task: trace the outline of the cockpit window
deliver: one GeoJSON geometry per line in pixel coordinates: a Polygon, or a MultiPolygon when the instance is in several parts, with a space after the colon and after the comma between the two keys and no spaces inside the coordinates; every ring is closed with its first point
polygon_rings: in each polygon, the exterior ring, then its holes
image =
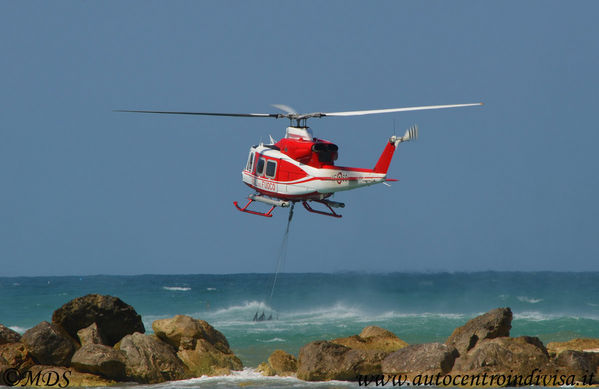
{"type": "Polygon", "coordinates": [[[276,162],[274,161],[270,161],[269,159],[266,164],[266,174],[265,172],[266,177],[273,178],[275,177],[276,171],[276,162]]]}
{"type": "Polygon", "coordinates": [[[256,174],[261,176],[264,170],[265,160],[264,158],[260,158],[258,161],[256,169],[256,174]]]}
{"type": "Polygon", "coordinates": [[[246,170],[250,172],[251,173],[253,168],[254,158],[254,152],[250,152],[247,163],[246,168],[246,170]]]}

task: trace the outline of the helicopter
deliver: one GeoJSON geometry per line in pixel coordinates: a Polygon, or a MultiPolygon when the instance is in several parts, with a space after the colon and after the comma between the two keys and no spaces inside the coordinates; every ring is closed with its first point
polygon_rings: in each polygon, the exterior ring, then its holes
{"type": "Polygon", "coordinates": [[[418,126],[412,126],[400,137],[394,135],[389,138],[382,153],[372,169],[351,167],[335,166],[338,155],[338,146],[327,140],[314,137],[312,130],[307,124],[307,120],[312,118],[356,116],[411,111],[480,106],[484,103],[468,103],[462,104],[419,106],[383,109],[336,112],[317,112],[302,114],[288,106],[280,104],[272,105],[284,113],[230,113],[129,110],[114,110],[118,112],[188,115],[289,119],[291,123],[286,129],[284,138],[276,142],[271,135],[269,144],[262,143],[250,147],[247,163],[242,172],[242,181],[256,192],[248,196],[248,202],[242,207],[235,200],[234,205],[241,212],[272,218],[275,207],[292,207],[299,201],[308,212],[338,218],[343,217],[334,209],[345,208],[344,203],[328,199],[336,192],[351,190],[376,184],[398,180],[387,178],[387,172],[396,149],[400,143],[416,139],[418,135],[418,126]],[[253,202],[260,202],[272,206],[265,212],[248,209],[253,202]],[[326,207],[324,211],[312,207],[310,203],[318,203],[326,207]]]}

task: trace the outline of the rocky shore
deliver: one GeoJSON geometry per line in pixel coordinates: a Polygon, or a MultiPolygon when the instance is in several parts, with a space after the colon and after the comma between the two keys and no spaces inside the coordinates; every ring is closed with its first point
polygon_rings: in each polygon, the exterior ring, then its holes
{"type": "Polygon", "coordinates": [[[224,335],[204,321],[181,315],[168,319],[156,320],[152,326],[155,335],[146,335],[141,318],[133,308],[115,296],[87,295],[68,302],[53,313],[51,322],[43,321],[21,335],[0,324],[0,384],[11,385],[21,379],[18,385],[36,383],[46,384],[48,380],[57,380],[57,386],[107,386],[122,382],[155,383],[192,378],[204,375],[224,375],[243,368],[241,361],[232,352],[224,335]]]}
{"type": "MultiPolygon", "coordinates": [[[[599,339],[574,339],[567,342],[556,342],[545,345],[536,337],[510,337],[512,314],[510,308],[497,308],[471,320],[455,330],[444,343],[408,344],[389,331],[375,326],[366,327],[357,335],[329,340],[317,340],[302,346],[297,357],[282,350],[276,350],[257,370],[266,376],[292,376],[308,381],[347,380],[364,383],[409,381],[415,384],[428,384],[448,386],[517,386],[527,385],[552,386],[599,383],[599,339]]],[[[113,296],[87,295],[68,302],[53,313],[51,322],[44,321],[21,335],[0,324],[0,384],[11,385],[18,378],[34,381],[35,378],[65,380],[68,386],[106,386],[126,382],[150,384],[195,377],[225,375],[243,368],[241,360],[232,352],[225,336],[205,321],[181,315],[155,321],[152,325],[154,335],[147,335],[141,318],[131,306],[113,296]]]]}

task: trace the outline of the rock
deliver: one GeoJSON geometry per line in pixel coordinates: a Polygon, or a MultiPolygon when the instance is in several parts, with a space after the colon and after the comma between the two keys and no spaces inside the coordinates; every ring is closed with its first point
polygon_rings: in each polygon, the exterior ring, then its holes
{"type": "Polygon", "coordinates": [[[76,338],[77,333],[80,329],[85,328],[96,322],[101,339],[103,339],[107,345],[112,346],[126,335],[131,334],[135,332],[144,333],[145,331],[141,318],[133,308],[118,298],[105,295],[92,294],[74,299],[65,304],[54,312],[51,320],[65,329],[70,336],[76,338]]]}
{"type": "Polygon", "coordinates": [[[535,369],[547,370],[549,360],[547,352],[541,341],[535,337],[528,337],[524,336],[515,338],[503,337],[491,339],[485,339],[478,342],[475,348],[471,349],[468,353],[461,355],[455,362],[452,371],[453,376],[456,372],[472,374],[487,373],[519,374],[524,376],[528,375],[535,369]]]}
{"type": "Polygon", "coordinates": [[[203,339],[214,346],[219,350],[225,353],[232,353],[227,340],[224,335],[215,329],[209,324],[202,320],[195,319],[189,316],[183,315],[177,315],[172,318],[157,320],[153,322],[152,327],[156,336],[170,344],[178,350],[182,342],[188,344],[184,345],[184,349],[195,349],[195,344],[194,340],[203,339]]]}
{"type": "Polygon", "coordinates": [[[381,362],[388,353],[377,351],[367,351],[354,349],[334,343],[326,341],[314,341],[302,347],[299,352],[297,377],[303,380],[313,381],[334,380],[344,380],[353,381],[357,380],[359,373],[363,375],[368,374],[377,375],[382,373],[381,366],[381,362]]]}
{"type": "Polygon", "coordinates": [[[38,364],[58,366],[69,366],[70,360],[77,347],[76,342],[71,338],[59,326],[44,321],[25,332],[21,340],[26,346],[30,354],[38,364]]]}
{"type": "Polygon", "coordinates": [[[276,375],[283,376],[290,376],[294,375],[297,371],[297,359],[292,355],[282,350],[276,350],[268,357],[268,363],[276,375]]]}
{"type": "Polygon", "coordinates": [[[196,339],[196,344],[194,349],[184,349],[180,347],[177,356],[185,365],[189,370],[192,376],[197,377],[204,375],[212,376],[221,375],[226,375],[230,374],[231,370],[242,370],[243,366],[241,360],[232,353],[224,353],[214,345],[203,339],[196,339]]]}
{"type": "MultiPolygon", "coordinates": [[[[570,375],[574,374],[578,378],[596,372],[599,364],[599,354],[570,350],[563,350],[557,357],[554,362],[558,369],[564,374],[570,375]]],[[[599,377],[595,377],[595,379],[599,379],[599,377]]]]}
{"type": "Polygon", "coordinates": [[[230,374],[230,370],[239,370],[243,368],[241,361],[234,354],[230,348],[225,336],[206,322],[182,315],[178,315],[172,318],[156,320],[152,326],[156,336],[173,346],[177,350],[177,356],[187,367],[193,376],[230,374]]]}
{"type": "Polygon", "coordinates": [[[568,350],[580,351],[593,352],[599,353],[599,339],[593,338],[578,338],[563,342],[552,342],[548,343],[546,347],[549,355],[554,356],[559,354],[563,351],[568,350]]]}
{"type": "Polygon", "coordinates": [[[440,343],[428,343],[413,345],[403,348],[388,355],[382,362],[382,373],[387,374],[417,373],[428,374],[446,374],[451,370],[458,355],[457,350],[453,347],[440,343]]]}
{"type": "Polygon", "coordinates": [[[77,331],[77,335],[82,346],[89,344],[104,344],[104,342],[100,335],[98,328],[95,322],[85,328],[81,329],[77,331]]]}
{"type": "Polygon", "coordinates": [[[125,369],[125,353],[120,350],[116,350],[108,346],[90,343],[83,346],[75,352],[71,360],[71,366],[80,372],[100,375],[107,378],[121,381],[126,378],[125,369]]]}
{"type": "Polygon", "coordinates": [[[181,360],[179,360],[171,346],[154,336],[146,335],[139,333],[125,336],[114,348],[124,352],[126,360],[125,366],[126,370],[126,376],[139,383],[156,383],[173,380],[185,379],[190,377],[188,370],[181,360]]]}
{"type": "Polygon", "coordinates": [[[21,335],[15,331],[1,324],[0,325],[0,345],[10,343],[15,343],[20,341],[21,337],[21,335]]]}
{"type": "Polygon", "coordinates": [[[28,351],[26,347],[21,341],[17,343],[11,343],[0,345],[0,361],[4,361],[1,363],[11,368],[15,368],[21,370],[25,370],[34,365],[35,363],[28,351]]]}
{"type": "Polygon", "coordinates": [[[29,380],[27,387],[37,383],[39,387],[89,387],[108,386],[115,385],[117,382],[92,374],[79,372],[70,368],[42,365],[34,365],[29,371],[22,374],[22,379],[19,384],[20,387],[29,380]]]}
{"type": "Polygon", "coordinates": [[[396,351],[404,347],[408,346],[408,344],[389,331],[379,327],[373,326],[369,326],[364,328],[360,334],[344,338],[333,339],[331,342],[345,346],[353,349],[364,350],[375,350],[387,352],[391,352],[396,351]]]}
{"type": "Polygon", "coordinates": [[[275,376],[276,374],[275,372],[268,362],[263,362],[258,365],[257,370],[260,373],[264,376],[275,376]]]}
{"type": "Polygon", "coordinates": [[[455,329],[445,343],[449,346],[455,347],[461,356],[470,350],[475,347],[478,342],[484,339],[491,339],[499,337],[507,337],[511,328],[512,313],[510,308],[497,308],[470,320],[464,325],[455,329]]]}

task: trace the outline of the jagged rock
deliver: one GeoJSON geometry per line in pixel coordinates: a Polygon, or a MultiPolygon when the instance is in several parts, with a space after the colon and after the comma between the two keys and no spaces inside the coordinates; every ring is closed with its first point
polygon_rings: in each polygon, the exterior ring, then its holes
{"type": "Polygon", "coordinates": [[[243,368],[241,361],[234,354],[230,348],[225,336],[206,322],[183,315],[178,315],[172,318],[156,320],[152,326],[156,336],[173,346],[177,350],[177,356],[187,367],[193,376],[230,374],[230,370],[239,370],[243,368]]]}
{"type": "Polygon", "coordinates": [[[529,374],[535,369],[543,369],[547,370],[549,360],[547,352],[541,341],[535,337],[522,336],[515,338],[503,337],[491,339],[485,339],[478,342],[476,346],[467,353],[460,356],[455,362],[452,371],[453,376],[456,372],[472,374],[487,373],[508,373],[524,375],[525,376],[529,374]]]}
{"type": "Polygon", "coordinates": [[[335,339],[330,342],[346,346],[353,349],[364,350],[375,350],[387,352],[391,352],[396,351],[404,347],[408,346],[408,344],[389,331],[376,326],[369,326],[364,328],[360,334],[348,337],[335,339]]]}
{"type": "Polygon", "coordinates": [[[25,370],[34,365],[35,363],[28,351],[26,347],[21,341],[17,343],[11,343],[0,345],[0,362],[5,361],[0,364],[4,364],[9,367],[14,368],[21,370],[25,370]]]}
{"type": "Polygon", "coordinates": [[[108,346],[90,343],[83,346],[75,352],[71,360],[71,366],[80,372],[100,375],[107,378],[119,381],[126,379],[125,370],[125,353],[120,350],[116,350],[108,346]]]}
{"type": "Polygon", "coordinates": [[[152,327],[156,336],[170,344],[178,350],[183,342],[183,349],[191,349],[195,348],[195,344],[194,340],[203,339],[214,346],[219,350],[225,353],[232,353],[227,340],[225,336],[205,321],[196,319],[185,315],[177,315],[172,318],[157,320],[153,322],[152,327]]]}
{"type": "Polygon", "coordinates": [[[126,335],[131,334],[135,332],[144,333],[145,331],[141,318],[133,308],[118,298],[105,295],[92,294],[74,299],[65,304],[54,312],[51,320],[66,330],[68,334],[75,338],[79,330],[87,327],[96,322],[100,336],[104,340],[107,345],[112,346],[126,335]]]}
{"type": "Polygon", "coordinates": [[[126,360],[126,376],[139,383],[156,383],[173,380],[185,379],[190,377],[189,371],[180,359],[179,360],[171,346],[154,336],[146,335],[139,333],[125,336],[114,348],[124,352],[126,360]]]}
{"type": "Polygon", "coordinates": [[[15,343],[20,341],[21,337],[21,335],[15,331],[1,324],[0,325],[0,345],[10,343],[15,343]]]}
{"type": "Polygon", "coordinates": [[[108,386],[115,385],[117,382],[94,374],[84,373],[68,368],[55,366],[39,365],[34,365],[29,371],[22,374],[23,378],[19,384],[21,386],[30,379],[28,386],[33,386],[37,381],[39,387],[89,387],[108,386]]]}
{"type": "Polygon", "coordinates": [[[455,329],[445,343],[449,346],[455,347],[461,356],[470,350],[475,347],[478,342],[484,339],[491,339],[499,337],[507,337],[511,328],[512,313],[510,308],[496,308],[480,316],[474,318],[470,320],[464,325],[455,329]]]}
{"type": "Polygon", "coordinates": [[[388,355],[382,362],[382,370],[384,374],[420,373],[425,374],[438,374],[436,373],[446,374],[451,370],[458,355],[457,350],[453,347],[440,343],[428,343],[413,345],[403,348],[388,355]]]}
{"type": "Polygon", "coordinates": [[[552,342],[548,343],[546,347],[548,352],[550,356],[554,356],[559,354],[563,351],[567,350],[580,351],[592,352],[599,353],[599,339],[595,338],[577,338],[564,342],[552,342]]]}
{"type": "Polygon", "coordinates": [[[353,381],[357,380],[359,374],[370,375],[382,374],[381,363],[387,353],[378,351],[367,351],[354,349],[334,343],[326,341],[314,341],[302,347],[299,352],[297,377],[304,380],[312,381],[335,380],[344,380],[353,381]]]}
{"type": "Polygon", "coordinates": [[[81,329],[77,331],[77,335],[82,346],[89,344],[104,344],[104,342],[100,335],[96,322],[95,322],[85,328],[81,329]]]}
{"type": "Polygon", "coordinates": [[[43,365],[64,366],[69,366],[70,360],[77,347],[76,342],[57,325],[44,321],[25,332],[21,340],[26,346],[30,354],[36,362],[43,365]]]}
{"type": "Polygon", "coordinates": [[[268,357],[268,363],[276,375],[283,376],[289,376],[294,375],[297,371],[297,358],[290,354],[282,350],[276,350],[268,357]]]}

